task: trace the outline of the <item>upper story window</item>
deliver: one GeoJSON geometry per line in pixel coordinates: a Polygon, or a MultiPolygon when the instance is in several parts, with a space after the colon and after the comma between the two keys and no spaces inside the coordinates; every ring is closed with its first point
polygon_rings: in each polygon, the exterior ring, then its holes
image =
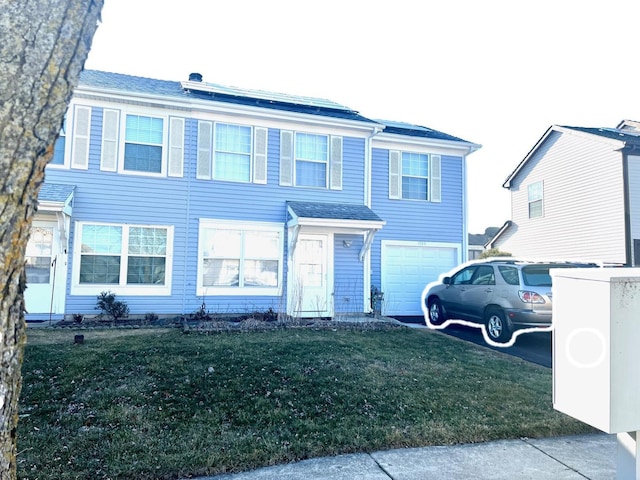
{"type": "Polygon", "coordinates": [[[163,119],[159,118],[137,115],[126,115],[125,141],[124,152],[124,170],[149,173],[162,173],[163,155],[163,119]]]}
{"type": "Polygon", "coordinates": [[[441,202],[441,155],[413,152],[403,152],[391,150],[389,154],[389,198],[396,199],[421,200],[435,202],[441,202]]]}
{"type": "Polygon", "coordinates": [[[282,226],[278,224],[247,224],[235,222],[219,222],[203,219],[200,224],[199,258],[198,267],[198,295],[226,294],[231,295],[278,295],[281,287],[283,264],[283,235],[282,226]]]}
{"type": "Polygon", "coordinates": [[[76,238],[72,292],[76,294],[94,294],[107,289],[115,289],[125,294],[169,295],[171,286],[171,258],[173,239],[173,227],[166,226],[78,223],[76,238]]]}
{"type": "Polygon", "coordinates": [[[325,188],[337,190],[342,190],[343,141],[343,137],[297,132],[282,130],[280,134],[280,186],[287,186],[325,188]]]}
{"type": "Polygon", "coordinates": [[[202,121],[198,121],[198,129],[197,178],[239,182],[267,183],[267,128],[202,121]]]}
{"type": "Polygon", "coordinates": [[[295,186],[327,188],[328,159],[328,137],[324,135],[319,135],[300,133],[295,133],[295,186]]]}
{"type": "Polygon", "coordinates": [[[408,152],[402,152],[402,199],[428,200],[429,168],[428,155],[408,152]]]}
{"type": "Polygon", "coordinates": [[[66,114],[57,140],[54,145],[54,151],[53,156],[50,162],[50,165],[57,165],[61,166],[65,164],[65,158],[66,136],[66,120],[66,114]]]}
{"type": "Polygon", "coordinates": [[[180,177],[183,175],[184,152],[184,118],[171,116],[167,117],[156,115],[142,115],[143,111],[133,113],[124,113],[116,109],[101,108],[102,124],[100,154],[100,170],[140,175],[180,177]]]}
{"type": "Polygon", "coordinates": [[[532,184],[528,185],[528,208],[529,218],[535,218],[543,216],[543,181],[539,181],[532,184]]]}
{"type": "Polygon", "coordinates": [[[252,149],[251,128],[246,126],[223,124],[216,124],[215,135],[215,164],[214,179],[243,182],[249,182],[251,177],[251,153],[252,149]]]}

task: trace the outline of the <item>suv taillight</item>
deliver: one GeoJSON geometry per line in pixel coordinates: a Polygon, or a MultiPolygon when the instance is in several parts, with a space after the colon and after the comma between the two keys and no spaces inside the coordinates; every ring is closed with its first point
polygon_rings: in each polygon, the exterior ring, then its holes
{"type": "Polygon", "coordinates": [[[520,290],[518,293],[521,300],[526,303],[539,304],[545,303],[544,298],[536,292],[526,291],[520,290]]]}

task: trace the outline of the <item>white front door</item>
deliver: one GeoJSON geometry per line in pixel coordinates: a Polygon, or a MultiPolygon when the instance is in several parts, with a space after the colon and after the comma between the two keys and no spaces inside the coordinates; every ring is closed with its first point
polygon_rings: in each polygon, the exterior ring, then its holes
{"type": "Polygon", "coordinates": [[[25,292],[25,300],[27,313],[58,313],[55,308],[53,294],[56,280],[64,282],[64,278],[55,279],[56,265],[57,261],[56,254],[59,250],[58,245],[58,231],[57,222],[44,222],[34,221],[32,227],[26,251],[26,266],[27,288],[25,292]]]}
{"type": "Polygon", "coordinates": [[[294,255],[294,278],[293,301],[295,306],[293,313],[302,317],[328,317],[332,315],[331,289],[332,281],[331,273],[328,268],[330,253],[329,234],[301,234],[298,239],[294,255]]]}

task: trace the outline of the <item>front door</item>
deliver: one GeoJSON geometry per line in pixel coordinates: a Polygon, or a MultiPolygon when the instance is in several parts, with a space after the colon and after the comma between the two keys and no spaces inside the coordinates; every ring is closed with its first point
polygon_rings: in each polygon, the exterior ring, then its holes
{"type": "Polygon", "coordinates": [[[329,234],[301,234],[297,242],[294,257],[295,287],[293,292],[296,314],[305,317],[329,317],[332,313],[332,305],[330,292],[331,288],[331,274],[328,269],[329,259],[329,234]]]}
{"type": "MultiPolygon", "coordinates": [[[[42,222],[34,221],[32,227],[26,251],[26,266],[27,288],[25,292],[25,300],[27,313],[31,314],[38,313],[57,313],[53,307],[53,295],[55,284],[56,252],[58,252],[57,237],[57,222],[42,222]]],[[[58,280],[64,282],[64,278],[58,280]]]]}

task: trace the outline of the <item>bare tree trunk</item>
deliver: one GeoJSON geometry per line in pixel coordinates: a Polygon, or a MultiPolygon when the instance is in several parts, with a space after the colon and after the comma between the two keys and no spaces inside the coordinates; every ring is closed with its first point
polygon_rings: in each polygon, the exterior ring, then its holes
{"type": "Polygon", "coordinates": [[[103,0],[0,0],[0,264],[0,431],[0,479],[16,479],[16,432],[18,417],[18,402],[21,386],[21,367],[26,336],[23,293],[25,289],[24,257],[32,219],[37,207],[37,195],[44,178],[45,165],[52,156],[53,144],[60,130],[67,106],[87,56],[103,5],[103,0]]]}

